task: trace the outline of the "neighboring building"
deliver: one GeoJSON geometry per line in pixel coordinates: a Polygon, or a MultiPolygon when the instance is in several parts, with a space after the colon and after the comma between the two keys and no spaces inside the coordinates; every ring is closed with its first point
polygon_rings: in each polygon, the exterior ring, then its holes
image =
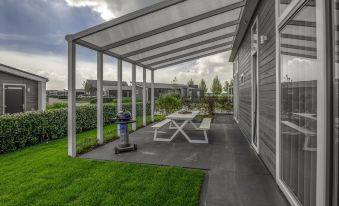
{"type": "Polygon", "coordinates": [[[338,205],[338,133],[338,81],[339,73],[338,58],[339,22],[338,9],[339,1],[335,0],[261,0],[256,7],[246,9],[242,21],[248,23],[240,24],[230,59],[234,64],[234,116],[244,134],[263,161],[292,205],[314,206],[333,205],[338,205]]]}
{"type": "Polygon", "coordinates": [[[0,64],[0,114],[8,114],[29,111],[44,110],[46,107],[46,83],[48,79],[34,74],[11,67],[6,65],[0,64]]]}
{"type": "MultiPolygon", "coordinates": [[[[170,92],[175,92],[181,95],[182,98],[195,100],[203,97],[203,92],[199,89],[197,85],[189,86],[182,84],[174,84],[158,83],[154,83],[155,95],[154,93],[155,100],[162,94],[170,92]]],[[[117,93],[117,81],[103,81],[103,88],[105,97],[116,97],[117,93]]],[[[132,87],[127,82],[123,81],[122,83],[123,97],[131,97],[132,93],[132,87]]],[[[96,90],[97,80],[87,80],[87,82],[93,90],[87,94],[91,96],[96,96],[96,90]]],[[[143,82],[136,82],[136,99],[142,99],[142,88],[143,82]]],[[[146,84],[147,92],[146,96],[147,96],[148,101],[151,101],[151,95],[147,95],[151,93],[151,83],[147,82],[146,84]]]]}
{"type": "Polygon", "coordinates": [[[47,90],[47,97],[52,98],[67,99],[68,91],[66,90],[47,90]]]}
{"type": "MultiPolygon", "coordinates": [[[[186,99],[194,100],[199,99],[204,96],[203,92],[199,89],[197,85],[188,86],[183,84],[174,84],[158,83],[154,83],[154,93],[155,101],[162,94],[172,92],[180,94],[181,98],[186,99]]],[[[150,95],[148,95],[149,94],[151,93],[151,83],[146,82],[146,87],[148,90],[147,92],[147,98],[150,102],[150,95]]],[[[143,83],[141,82],[136,82],[136,84],[137,88],[141,88],[141,92],[143,83]]],[[[138,98],[142,98],[142,93],[138,94],[140,95],[137,94],[138,98]]]]}
{"type": "MultiPolygon", "coordinates": [[[[68,91],[66,90],[47,90],[47,97],[51,98],[66,99],[68,98],[68,91]]],[[[85,89],[76,89],[76,97],[78,97],[86,95],[86,94],[84,90],[85,89]]]]}
{"type": "MultiPolygon", "coordinates": [[[[117,95],[117,81],[108,81],[104,80],[103,82],[103,86],[104,96],[107,97],[116,97],[117,95]]],[[[92,96],[96,96],[97,90],[97,80],[88,80],[87,79],[86,84],[90,85],[89,87],[91,88],[89,92],[87,90],[86,93],[87,95],[92,96]]],[[[122,96],[125,97],[131,97],[131,88],[126,81],[122,81],[122,91],[123,89],[122,96]]]]}

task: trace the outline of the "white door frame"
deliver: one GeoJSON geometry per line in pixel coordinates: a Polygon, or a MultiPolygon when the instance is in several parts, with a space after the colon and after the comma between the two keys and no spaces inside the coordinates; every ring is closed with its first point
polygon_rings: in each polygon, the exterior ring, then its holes
{"type": "Polygon", "coordinates": [[[252,99],[252,104],[251,109],[252,107],[251,116],[251,120],[252,118],[251,125],[251,144],[254,148],[257,153],[259,153],[259,124],[259,33],[258,16],[257,16],[252,24],[251,29],[251,75],[252,89],[251,93],[252,99]],[[252,32],[254,27],[255,25],[257,28],[257,47],[256,51],[252,51],[253,36],[252,32]],[[254,77],[253,72],[254,67],[253,56],[255,53],[257,57],[256,66],[256,72],[255,70],[256,75],[254,77]],[[253,142],[254,136],[255,134],[257,139],[257,143],[255,146],[254,140],[253,142]],[[256,83],[256,94],[254,94],[254,87],[256,83]],[[256,113],[254,116],[254,110],[256,106],[256,113]],[[256,127],[254,129],[254,122],[256,123],[256,127]],[[256,95],[256,102],[254,102],[255,100],[254,95],[256,95]]]}
{"type": "MultiPolygon", "coordinates": [[[[319,81],[317,87],[318,87],[317,104],[318,121],[317,122],[317,145],[318,149],[317,153],[316,198],[316,205],[321,206],[325,205],[326,195],[326,137],[326,133],[325,129],[327,117],[326,110],[326,83],[325,79],[326,75],[326,64],[325,60],[326,50],[325,46],[326,44],[326,38],[325,31],[326,33],[325,14],[325,4],[324,0],[316,0],[316,8],[317,42],[317,51],[319,66],[323,68],[322,72],[319,73],[324,81],[319,81]]],[[[278,185],[292,206],[300,206],[300,204],[294,195],[280,178],[280,151],[281,139],[280,135],[281,131],[280,124],[280,113],[281,107],[280,103],[281,99],[280,94],[280,32],[280,26],[290,18],[308,0],[293,0],[291,3],[280,16],[279,11],[280,0],[275,0],[276,18],[276,90],[276,162],[276,180],[278,185]]]]}
{"type": "Polygon", "coordinates": [[[3,109],[2,113],[5,114],[5,90],[6,92],[5,87],[8,86],[20,86],[24,87],[24,92],[23,90],[24,94],[23,93],[24,97],[24,105],[23,110],[25,113],[26,109],[26,84],[17,84],[7,83],[3,83],[3,102],[2,106],[3,104],[3,109]]]}

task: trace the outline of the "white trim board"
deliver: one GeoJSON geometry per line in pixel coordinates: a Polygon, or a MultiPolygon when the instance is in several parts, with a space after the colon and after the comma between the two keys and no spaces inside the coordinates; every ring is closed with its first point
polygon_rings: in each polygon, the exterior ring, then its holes
{"type": "Polygon", "coordinates": [[[257,15],[250,28],[251,36],[251,45],[250,43],[251,49],[251,85],[252,87],[251,92],[252,98],[251,109],[252,107],[251,116],[252,121],[251,124],[251,144],[257,153],[259,154],[259,144],[260,140],[259,135],[259,87],[259,37],[259,19],[257,15]],[[253,47],[252,42],[253,44],[253,36],[252,32],[254,27],[256,27],[257,34],[256,51],[252,51],[253,47]],[[256,70],[255,72],[256,76],[253,76],[253,74],[254,64],[253,59],[254,53],[257,57],[255,64],[256,62],[256,70]],[[255,144],[253,140],[254,135],[256,135],[257,141],[255,146],[255,144]],[[254,94],[254,86],[256,83],[256,94],[254,94]],[[254,115],[254,107],[256,107],[256,115],[254,115]],[[256,101],[254,104],[254,95],[256,95],[256,101]],[[255,120],[256,126],[254,129],[254,122],[255,120]]]}

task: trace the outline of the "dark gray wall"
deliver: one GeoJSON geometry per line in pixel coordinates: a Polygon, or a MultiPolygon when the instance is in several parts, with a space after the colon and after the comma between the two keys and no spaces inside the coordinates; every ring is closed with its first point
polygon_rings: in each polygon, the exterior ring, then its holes
{"type": "MultiPolygon", "coordinates": [[[[259,4],[256,13],[253,17],[250,27],[258,14],[259,35],[267,35],[268,39],[264,44],[259,44],[259,125],[259,152],[262,159],[274,177],[275,175],[276,129],[275,125],[276,121],[276,58],[275,45],[276,41],[275,26],[275,1],[271,0],[262,0],[259,4]]],[[[250,54],[251,50],[251,33],[249,28],[247,33],[238,51],[237,56],[239,59],[239,78],[244,72],[245,82],[243,85],[239,84],[239,126],[250,142],[251,136],[251,117],[252,99],[251,58],[250,54]]]]}
{"type": "Polygon", "coordinates": [[[38,82],[20,77],[10,74],[4,72],[0,72],[0,114],[4,113],[3,112],[3,87],[4,83],[11,84],[25,84],[26,86],[26,111],[31,111],[38,110],[38,82]],[[27,88],[30,88],[30,92],[27,92],[27,88]]]}

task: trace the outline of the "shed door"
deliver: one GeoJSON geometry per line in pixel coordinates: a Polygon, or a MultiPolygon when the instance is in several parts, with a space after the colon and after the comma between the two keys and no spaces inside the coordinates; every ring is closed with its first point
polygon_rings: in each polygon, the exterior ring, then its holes
{"type": "Polygon", "coordinates": [[[24,86],[10,85],[6,85],[8,86],[5,86],[4,104],[5,108],[5,113],[9,113],[10,114],[15,113],[24,112],[25,105],[24,104],[24,86]]]}

